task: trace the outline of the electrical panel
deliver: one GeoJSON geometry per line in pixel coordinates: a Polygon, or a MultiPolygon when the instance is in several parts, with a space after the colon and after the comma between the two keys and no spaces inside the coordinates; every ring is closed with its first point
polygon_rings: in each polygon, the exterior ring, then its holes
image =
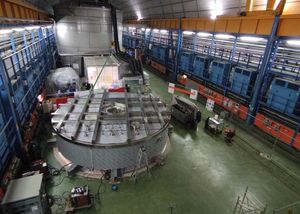
{"type": "Polygon", "coordinates": [[[272,82],[269,90],[267,96],[267,105],[272,108],[280,111],[285,113],[292,114],[299,116],[300,116],[300,82],[297,82],[285,79],[279,78],[275,78],[272,82]]]}
{"type": "Polygon", "coordinates": [[[180,54],[179,65],[180,70],[188,72],[191,72],[193,63],[194,54],[189,52],[183,52],[180,54]]]}
{"type": "Polygon", "coordinates": [[[34,175],[13,180],[10,181],[6,192],[1,204],[2,206],[2,212],[5,214],[30,213],[33,214],[44,214],[49,213],[50,209],[48,206],[47,198],[45,193],[45,189],[43,181],[43,173],[34,175]]]}
{"type": "Polygon", "coordinates": [[[208,57],[197,55],[195,56],[194,65],[194,72],[193,70],[194,75],[198,76],[199,77],[209,78],[209,73],[208,73],[210,62],[211,61],[208,57]]]}
{"type": "Polygon", "coordinates": [[[236,93],[242,96],[251,96],[253,91],[256,79],[258,72],[255,70],[250,69],[250,68],[237,67],[233,70],[233,74],[231,82],[231,90],[236,93]]]}
{"type": "Polygon", "coordinates": [[[166,47],[156,46],[158,45],[153,45],[152,50],[151,48],[151,53],[152,57],[159,61],[160,62],[161,62],[165,63],[167,55],[167,49],[166,47]]]}
{"type": "Polygon", "coordinates": [[[227,86],[231,70],[231,64],[227,62],[223,61],[214,61],[211,63],[210,76],[210,81],[214,83],[219,86],[227,86]]]}

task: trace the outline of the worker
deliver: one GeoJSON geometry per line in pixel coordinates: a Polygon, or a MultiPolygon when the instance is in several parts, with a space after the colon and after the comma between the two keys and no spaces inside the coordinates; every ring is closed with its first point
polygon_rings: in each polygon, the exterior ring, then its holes
{"type": "Polygon", "coordinates": [[[87,81],[85,81],[85,83],[83,85],[85,89],[86,90],[90,90],[91,86],[91,84],[87,81]]]}
{"type": "Polygon", "coordinates": [[[235,135],[235,129],[231,128],[227,128],[224,130],[225,136],[226,143],[227,142],[232,143],[233,139],[233,138],[235,135]]]}
{"type": "Polygon", "coordinates": [[[205,127],[204,127],[207,131],[209,127],[209,119],[211,118],[207,117],[207,119],[205,121],[205,127]]]}

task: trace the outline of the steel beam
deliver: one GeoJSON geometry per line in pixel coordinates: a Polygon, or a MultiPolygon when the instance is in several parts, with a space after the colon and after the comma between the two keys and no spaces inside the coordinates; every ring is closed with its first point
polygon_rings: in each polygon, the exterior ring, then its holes
{"type": "Polygon", "coordinates": [[[249,114],[247,119],[247,123],[252,124],[258,110],[259,105],[259,101],[262,96],[262,88],[264,80],[268,74],[268,67],[272,53],[274,49],[276,41],[276,37],[277,31],[279,24],[280,17],[281,16],[277,15],[274,20],[273,26],[272,28],[272,32],[269,38],[264,55],[259,73],[257,77],[256,83],[254,89],[252,98],[249,107],[249,114]]]}

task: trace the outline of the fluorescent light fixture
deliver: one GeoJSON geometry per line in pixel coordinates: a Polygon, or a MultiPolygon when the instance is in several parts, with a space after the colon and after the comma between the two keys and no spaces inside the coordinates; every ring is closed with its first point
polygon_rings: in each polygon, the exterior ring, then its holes
{"type": "Polygon", "coordinates": [[[145,31],[145,28],[141,28],[142,31],[145,31]]]}
{"type": "Polygon", "coordinates": [[[8,34],[12,32],[12,29],[1,29],[0,32],[0,34],[8,34]]]}
{"type": "Polygon", "coordinates": [[[58,23],[56,26],[56,31],[59,37],[64,37],[67,32],[67,30],[68,30],[66,25],[64,24],[58,23]]]}
{"type": "Polygon", "coordinates": [[[186,35],[192,35],[196,33],[192,31],[191,31],[183,31],[183,34],[186,35]]]}
{"type": "Polygon", "coordinates": [[[232,35],[226,34],[216,34],[215,37],[219,39],[231,39],[236,38],[232,35]]]}
{"type": "Polygon", "coordinates": [[[25,30],[24,28],[13,28],[12,31],[21,32],[25,30]]]}
{"type": "Polygon", "coordinates": [[[151,29],[150,28],[146,28],[146,32],[151,31],[151,29]]]}
{"type": "Polygon", "coordinates": [[[159,32],[159,29],[153,29],[153,32],[157,32],[155,33],[159,32]]]}
{"type": "Polygon", "coordinates": [[[287,40],[287,44],[289,45],[293,45],[300,46],[300,40],[287,40]]]}
{"type": "Polygon", "coordinates": [[[207,37],[212,36],[212,34],[203,32],[199,32],[198,34],[197,32],[197,36],[202,37],[207,37]]]}
{"type": "Polygon", "coordinates": [[[216,19],[216,17],[223,14],[223,7],[222,2],[218,1],[217,3],[217,0],[213,0],[215,1],[211,1],[210,6],[211,10],[210,14],[211,12],[211,14],[210,18],[214,20],[216,19]]]}
{"type": "Polygon", "coordinates": [[[30,27],[25,27],[26,30],[30,30],[39,29],[41,27],[39,26],[28,26],[30,27]]]}
{"type": "Polygon", "coordinates": [[[168,30],[163,29],[159,31],[161,32],[159,33],[166,34],[168,33],[168,30]]]}
{"type": "Polygon", "coordinates": [[[215,20],[217,16],[214,12],[210,17],[212,20],[215,20]]]}
{"type": "Polygon", "coordinates": [[[242,39],[240,40],[251,42],[257,42],[265,40],[266,39],[259,37],[247,36],[243,36],[239,38],[242,39]]]}
{"type": "Polygon", "coordinates": [[[139,21],[143,18],[140,11],[137,11],[137,15],[136,13],[137,17],[137,21],[139,21]]]}

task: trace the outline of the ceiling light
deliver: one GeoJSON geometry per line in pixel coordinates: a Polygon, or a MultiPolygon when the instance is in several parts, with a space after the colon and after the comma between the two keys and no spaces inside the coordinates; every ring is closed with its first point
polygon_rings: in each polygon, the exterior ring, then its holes
{"type": "Polygon", "coordinates": [[[223,39],[231,39],[236,38],[232,35],[226,34],[219,34],[215,35],[216,38],[223,39]]]}
{"type": "Polygon", "coordinates": [[[196,34],[200,37],[207,37],[212,36],[212,34],[203,32],[200,32],[196,34]]]}
{"type": "Polygon", "coordinates": [[[187,35],[191,35],[195,34],[195,32],[189,31],[183,31],[183,34],[187,35]]]}
{"type": "Polygon", "coordinates": [[[213,20],[215,20],[217,16],[216,14],[213,14],[209,17],[213,20]]]}
{"type": "Polygon", "coordinates": [[[25,27],[26,30],[30,30],[39,29],[41,27],[39,26],[28,26],[30,27],[25,27]]]}
{"type": "Polygon", "coordinates": [[[153,29],[153,32],[157,32],[156,33],[160,31],[157,29],[153,29]]]}
{"type": "Polygon", "coordinates": [[[161,32],[159,33],[166,34],[168,33],[168,30],[163,29],[159,31],[161,32]]]}
{"type": "Polygon", "coordinates": [[[215,2],[210,1],[213,3],[210,4],[211,12],[210,11],[211,15],[210,18],[214,20],[214,19],[218,18],[216,17],[223,14],[223,9],[222,9],[223,7],[221,2],[220,1],[218,2],[215,0],[213,1],[215,2]]]}
{"type": "Polygon", "coordinates": [[[266,39],[259,37],[246,36],[243,36],[239,38],[244,41],[253,42],[263,41],[266,39]]]}
{"type": "Polygon", "coordinates": [[[289,45],[293,45],[300,46],[300,40],[287,40],[287,44],[289,45]]]}
{"type": "Polygon", "coordinates": [[[141,28],[142,31],[145,31],[145,28],[141,28]]]}
{"type": "Polygon", "coordinates": [[[21,32],[25,30],[24,28],[13,28],[12,31],[21,32]]]}
{"type": "Polygon", "coordinates": [[[0,34],[8,34],[12,32],[12,29],[1,29],[0,32],[0,34]]]}
{"type": "Polygon", "coordinates": [[[68,30],[66,25],[64,24],[62,24],[60,23],[56,25],[56,31],[59,37],[64,37],[67,32],[67,30],[68,30]]]}
{"type": "Polygon", "coordinates": [[[146,32],[151,31],[151,29],[150,28],[146,28],[146,32]]]}
{"type": "Polygon", "coordinates": [[[139,11],[137,11],[137,21],[140,21],[142,18],[141,12],[139,11]]]}

